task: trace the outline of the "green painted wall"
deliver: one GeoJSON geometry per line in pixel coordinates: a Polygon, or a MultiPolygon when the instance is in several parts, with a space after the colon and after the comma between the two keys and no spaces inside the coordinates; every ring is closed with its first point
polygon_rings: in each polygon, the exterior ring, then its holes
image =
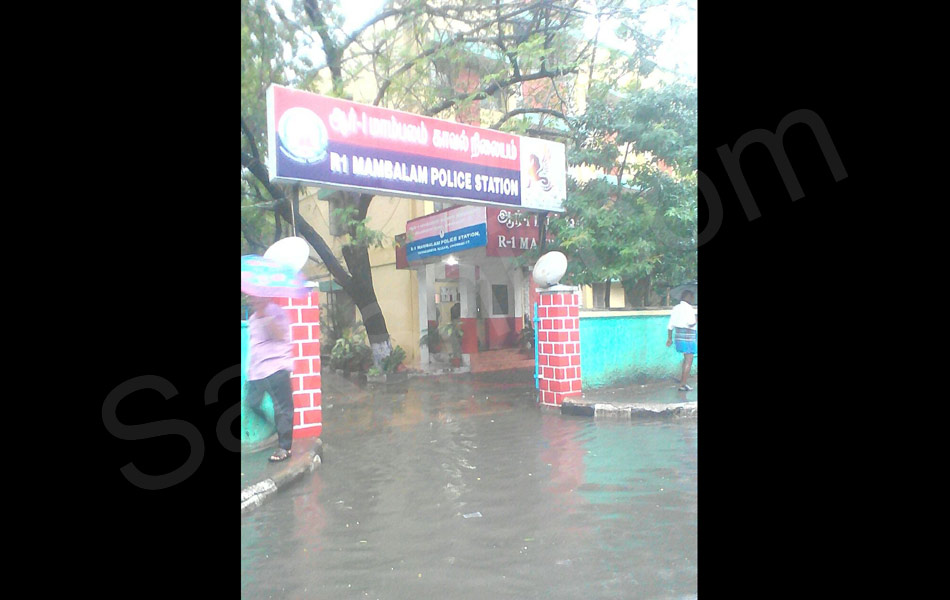
{"type": "MultiPolygon", "coordinates": [[[[679,378],[683,355],[675,351],[675,345],[665,346],[669,314],[649,315],[586,316],[582,313],[580,317],[581,367],[583,387],[599,387],[627,380],[652,380],[669,377],[679,378]]],[[[697,370],[698,351],[693,360],[691,374],[695,375],[697,370]]]]}
{"type": "Polygon", "coordinates": [[[242,321],[241,354],[241,421],[242,443],[251,445],[261,442],[277,432],[273,420],[273,407],[272,400],[269,395],[265,394],[261,406],[265,414],[269,416],[269,420],[263,420],[255,413],[245,407],[245,385],[248,366],[248,356],[249,334],[247,321],[242,321]]]}

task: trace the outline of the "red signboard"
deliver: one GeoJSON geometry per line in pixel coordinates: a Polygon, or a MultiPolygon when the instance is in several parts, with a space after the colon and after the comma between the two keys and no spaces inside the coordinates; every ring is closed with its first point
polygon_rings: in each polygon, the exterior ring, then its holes
{"type": "MultiPolygon", "coordinates": [[[[492,256],[507,257],[518,256],[528,250],[536,248],[539,242],[538,232],[539,216],[535,213],[494,208],[487,208],[487,233],[486,256],[492,256]]],[[[548,236],[549,241],[553,238],[548,236]]]]}
{"type": "Polygon", "coordinates": [[[530,210],[562,212],[566,193],[566,158],[563,144],[383,108],[273,85],[267,89],[268,167],[272,181],[288,183],[300,182],[338,189],[430,199],[446,199],[468,204],[506,206],[530,210]]]}

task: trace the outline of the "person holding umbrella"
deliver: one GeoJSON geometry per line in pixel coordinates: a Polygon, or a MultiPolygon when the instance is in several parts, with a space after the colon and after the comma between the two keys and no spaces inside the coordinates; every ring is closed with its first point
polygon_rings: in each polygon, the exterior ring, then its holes
{"type": "Polygon", "coordinates": [[[249,342],[249,361],[246,386],[246,405],[266,421],[265,415],[260,405],[265,391],[273,400],[274,420],[278,436],[278,447],[269,460],[276,463],[285,460],[291,456],[294,409],[290,377],[293,367],[293,350],[290,340],[290,323],[285,311],[270,298],[249,295],[249,303],[253,311],[248,320],[249,342]]]}
{"type": "Polygon", "coordinates": [[[273,401],[274,419],[278,437],[278,447],[269,459],[272,463],[283,461],[291,456],[292,446],[294,407],[291,384],[294,359],[294,348],[291,340],[290,319],[282,308],[274,302],[274,297],[302,297],[308,293],[302,276],[296,266],[265,257],[249,255],[242,257],[242,292],[248,294],[250,307],[254,310],[248,319],[249,351],[245,402],[250,409],[266,420],[261,404],[264,393],[269,394],[273,401]]]}
{"type": "Polygon", "coordinates": [[[686,289],[680,296],[681,301],[671,312],[668,327],[668,338],[665,345],[669,347],[675,341],[677,351],[683,353],[682,370],[679,391],[689,391],[693,389],[687,382],[692,364],[693,357],[697,350],[696,332],[697,316],[695,309],[691,303],[695,296],[692,290],[686,289]]]}

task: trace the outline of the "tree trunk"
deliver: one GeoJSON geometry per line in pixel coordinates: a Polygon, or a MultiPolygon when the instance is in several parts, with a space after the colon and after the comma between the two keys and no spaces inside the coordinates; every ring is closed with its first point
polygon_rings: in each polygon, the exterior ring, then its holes
{"type": "Polygon", "coordinates": [[[343,248],[343,257],[352,276],[351,284],[344,288],[358,307],[373,353],[374,364],[378,366],[380,361],[390,354],[391,346],[387,327],[384,316],[379,306],[373,285],[368,248],[364,247],[348,246],[343,248]]]}
{"type": "Polygon", "coordinates": [[[624,308],[635,308],[635,297],[634,286],[627,277],[621,277],[621,285],[624,291],[624,308]]]}
{"type": "Polygon", "coordinates": [[[538,227],[538,241],[540,247],[539,249],[540,255],[545,255],[547,243],[547,234],[546,230],[548,213],[543,211],[541,214],[536,216],[538,227]]]}
{"type": "MultiPolygon", "coordinates": [[[[373,283],[372,272],[368,248],[363,246],[343,246],[342,251],[344,260],[351,275],[349,285],[343,286],[359,309],[373,353],[374,364],[379,366],[380,361],[391,353],[391,345],[385,318],[379,306],[373,283]]],[[[368,194],[355,195],[347,193],[344,201],[356,201],[358,210],[357,219],[364,222],[373,196],[368,194]]]]}
{"type": "Polygon", "coordinates": [[[604,307],[609,310],[610,307],[611,283],[611,279],[607,278],[605,282],[604,301],[604,307]]]}

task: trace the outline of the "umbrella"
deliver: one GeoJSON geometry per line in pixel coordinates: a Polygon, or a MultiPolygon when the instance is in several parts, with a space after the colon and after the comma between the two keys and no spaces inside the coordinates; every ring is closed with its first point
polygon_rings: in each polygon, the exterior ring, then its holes
{"type": "Polygon", "coordinates": [[[692,281],[679,285],[671,289],[669,293],[671,299],[680,300],[680,295],[686,290],[692,291],[693,295],[693,303],[698,305],[697,279],[692,281]]]}
{"type": "Polygon", "coordinates": [[[288,265],[256,255],[246,255],[242,257],[241,278],[241,291],[250,295],[262,297],[305,297],[309,292],[305,280],[300,272],[288,265]]]}
{"type": "Polygon", "coordinates": [[[276,242],[266,249],[263,255],[264,259],[270,259],[287,265],[291,267],[295,270],[302,270],[309,258],[310,248],[308,244],[303,238],[297,237],[287,237],[276,242]]]}

